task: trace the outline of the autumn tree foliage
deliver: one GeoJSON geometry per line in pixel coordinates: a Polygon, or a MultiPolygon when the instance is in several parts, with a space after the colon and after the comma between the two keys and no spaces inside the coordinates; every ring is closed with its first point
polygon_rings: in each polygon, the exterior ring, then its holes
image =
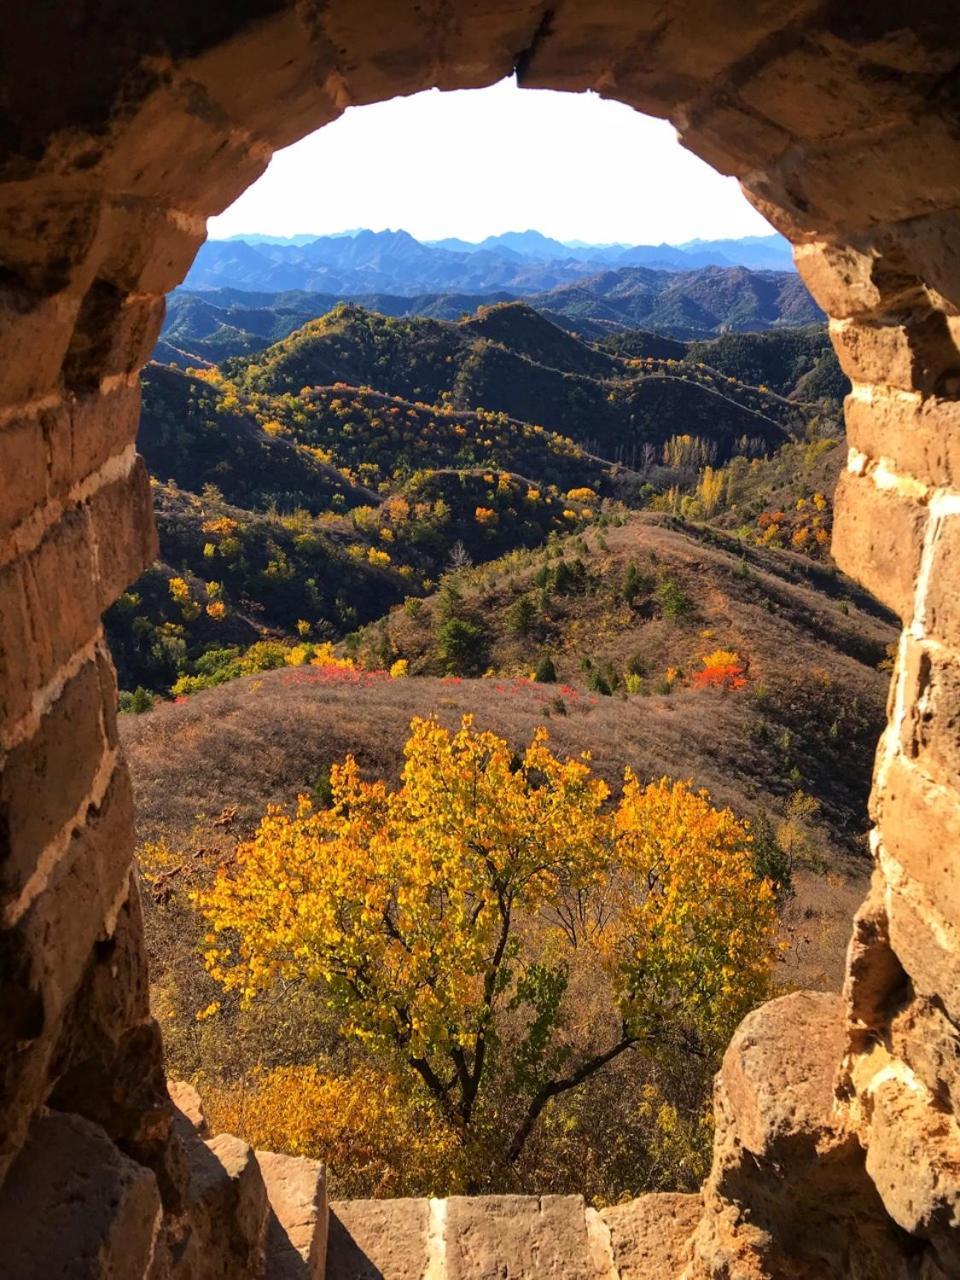
{"type": "Polygon", "coordinates": [[[774,894],[768,882],[756,879],[748,827],[687,784],[664,779],[645,786],[628,770],[617,803],[585,758],[558,759],[540,728],[522,756],[466,717],[454,733],[429,718],[413,720],[400,787],[364,781],[352,757],[332,768],[330,808],[318,808],[302,798],[295,816],[270,808],[253,840],[198,898],[209,924],[206,964],[224,989],[248,1003],[280,983],[312,983],[336,1012],[343,1035],[355,1038],[389,1070],[407,1073],[463,1148],[480,1142],[493,1162],[507,1167],[518,1158],[546,1107],[628,1052],[688,1054],[701,1061],[717,1054],[742,1016],[767,994],[775,928],[774,894]],[[585,1010],[572,997],[572,976],[586,964],[603,976],[604,1008],[585,1010]]]}
{"type": "Polygon", "coordinates": [[[739,654],[731,650],[717,649],[702,658],[702,669],[694,673],[693,684],[697,687],[731,690],[742,689],[746,684],[746,664],[739,654]]]}

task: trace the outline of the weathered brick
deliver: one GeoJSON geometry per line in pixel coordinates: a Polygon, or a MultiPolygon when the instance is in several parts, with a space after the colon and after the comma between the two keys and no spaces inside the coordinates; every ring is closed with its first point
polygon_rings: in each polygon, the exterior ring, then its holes
{"type": "Polygon", "coordinates": [[[130,476],[105,486],[90,498],[89,508],[97,549],[99,608],[104,611],[121,593],[156,557],[158,546],[152,511],[152,502],[148,474],[142,458],[138,457],[130,476]]]}
{"type": "MultiPolygon", "coordinates": [[[[341,111],[323,82],[338,66],[335,46],[313,31],[312,57],[307,63],[301,55],[307,33],[302,11],[291,9],[277,16],[268,28],[239,33],[228,47],[218,46],[206,51],[191,65],[191,79],[204,86],[212,101],[232,120],[262,136],[269,136],[274,146],[284,147],[335,118],[341,111]]],[[[447,38],[455,38],[452,30],[447,38]]]]}
{"type": "Polygon", "coordinates": [[[901,730],[900,745],[907,757],[914,761],[936,782],[960,791],[960,658],[952,660],[944,656],[944,651],[910,639],[907,645],[902,675],[905,713],[901,730]]]}
{"type": "Polygon", "coordinates": [[[955,374],[960,360],[947,316],[941,313],[925,311],[903,324],[883,324],[854,320],[831,323],[830,332],[842,368],[854,383],[884,385],[908,391],[915,390],[933,394],[955,374]]]}
{"type": "Polygon", "coordinates": [[[141,294],[162,294],[177,285],[187,273],[204,235],[202,220],[173,217],[166,202],[120,197],[104,204],[97,247],[101,254],[97,269],[98,275],[121,289],[141,294]]]}
{"type": "Polygon", "coordinates": [[[892,266],[872,250],[820,242],[800,246],[796,254],[797,269],[811,293],[822,308],[834,319],[875,315],[898,307],[919,305],[925,302],[920,282],[914,277],[892,266]]]}
{"type": "Polygon", "coordinates": [[[955,308],[960,308],[960,210],[951,208],[925,216],[898,223],[877,233],[876,243],[880,252],[886,257],[895,257],[903,269],[922,281],[928,289],[934,291],[955,308]]]}
{"type": "Polygon", "coordinates": [[[960,928],[960,878],[956,874],[956,856],[960,843],[960,794],[931,782],[915,764],[897,757],[887,768],[878,804],[880,828],[884,846],[911,878],[921,884],[929,898],[936,903],[941,914],[955,926],[960,928]]]}
{"type": "Polygon", "coordinates": [[[140,970],[133,971],[121,948],[96,945],[106,939],[104,919],[128,875],[132,840],[132,798],[125,766],[119,765],[99,809],[89,809],[45,887],[16,926],[0,933],[0,1076],[4,1086],[0,1094],[0,1179],[37,1106],[49,1096],[51,1064],[56,1053],[65,1065],[70,1056],[64,1042],[115,1034],[117,1026],[143,1020],[147,1010],[146,984],[142,954],[139,915],[122,948],[133,949],[140,970]],[[100,994],[97,1012],[86,997],[80,1009],[72,1008],[85,981],[88,986],[105,965],[111,972],[112,993],[100,994]]]}
{"type": "Polygon", "coordinates": [[[752,168],[785,151],[791,144],[790,135],[769,121],[760,119],[733,95],[711,105],[702,115],[698,114],[683,132],[684,145],[722,174],[736,174],[752,168]]]}
{"type": "Polygon", "coordinates": [[[960,484],[960,401],[931,396],[923,398],[875,389],[869,400],[853,394],[844,403],[848,442],[874,460],[883,457],[892,461],[897,471],[914,477],[924,483],[940,487],[960,484]]]}
{"type": "Polygon", "coordinates": [[[869,477],[843,472],[836,492],[833,553],[843,570],[863,585],[906,621],[913,615],[915,585],[921,557],[926,510],[918,501],[891,490],[878,488],[869,477]]]}
{"type": "Polygon", "coordinates": [[[79,302],[78,298],[63,294],[51,297],[36,298],[22,308],[0,307],[0,368],[3,372],[0,394],[3,405],[15,406],[49,394],[58,388],[63,361],[72,339],[79,302]]]}
{"type": "Polygon", "coordinates": [[[63,499],[69,490],[135,441],[139,422],[140,386],[118,386],[106,395],[98,390],[81,395],[67,397],[61,405],[39,415],[49,452],[51,496],[63,499]]]}
{"type": "Polygon", "coordinates": [[[924,908],[895,887],[887,893],[890,939],[893,949],[918,995],[936,1000],[955,1024],[960,1021],[960,951],[951,938],[946,938],[941,930],[933,925],[924,908]]]}
{"type": "Polygon", "coordinates": [[[744,100],[761,117],[772,121],[798,139],[817,140],[875,126],[879,120],[899,115],[916,101],[915,85],[906,79],[860,75],[861,62],[858,51],[836,41],[828,43],[807,35],[758,65],[739,91],[744,100]]]}
{"type": "Polygon", "coordinates": [[[960,514],[941,518],[936,534],[934,554],[925,603],[925,624],[929,633],[955,650],[960,650],[960,596],[956,587],[960,578],[960,514]]]}
{"type": "Polygon", "coordinates": [[[101,177],[107,189],[150,200],[169,201],[173,192],[185,197],[177,202],[181,207],[192,211],[196,206],[189,196],[202,191],[202,211],[206,214],[220,212],[231,203],[264,171],[270,157],[266,146],[255,147],[206,94],[201,85],[168,82],[155,89],[129,121],[105,163],[101,177]],[[157,146],[158,136],[163,138],[163,145],[157,146]]]}
{"type": "Polygon", "coordinates": [[[36,508],[45,502],[47,495],[47,463],[44,436],[38,419],[34,416],[28,416],[0,427],[0,535],[14,528],[36,508]]]}
{"type": "Polygon", "coordinates": [[[153,1273],[156,1237],[162,1211],[155,1176],[140,1164],[119,1152],[99,1127],[77,1117],[54,1112],[38,1117],[11,1177],[0,1194],[0,1225],[8,1274],[26,1280],[68,1275],[84,1280],[106,1277],[128,1280],[153,1273]]]}
{"type": "Polygon", "coordinates": [[[74,508],[63,515],[24,562],[24,573],[33,630],[41,660],[41,669],[44,681],[54,674],[94,633],[99,623],[92,578],[93,558],[87,516],[82,510],[74,508]]]}
{"type": "Polygon", "coordinates": [[[97,651],[97,659],[100,681],[104,719],[104,729],[108,745],[115,748],[118,744],[118,727],[117,723],[118,689],[115,669],[105,648],[97,651]]]}
{"type": "Polygon", "coordinates": [[[98,278],[84,296],[70,345],[63,362],[64,382],[69,391],[82,396],[98,389],[103,379],[135,372],[146,362],[156,342],[163,320],[166,299],[161,296],[131,296],[109,281],[98,278]]]}
{"type": "Polygon", "coordinates": [[[33,552],[0,570],[0,683],[0,711],[6,721],[13,721],[27,713],[34,693],[47,683],[73,654],[91,639],[99,623],[99,610],[94,584],[92,551],[88,535],[88,520],[85,511],[73,509],[51,528],[33,552]]]}
{"type": "Polygon", "coordinates": [[[8,728],[28,711],[33,692],[40,682],[40,667],[35,638],[32,634],[22,564],[15,563],[0,570],[0,726],[8,728]]]}
{"type": "Polygon", "coordinates": [[[61,831],[79,809],[100,766],[105,744],[100,726],[102,700],[100,673],[95,659],[85,665],[65,687],[61,695],[42,720],[35,735],[9,752],[0,782],[0,870],[3,898],[16,897],[32,874],[46,845],[61,831]]]}
{"type": "Polygon", "coordinates": [[[772,171],[749,177],[751,185],[756,181],[760,194],[800,216],[815,211],[818,230],[835,229],[853,236],[905,220],[934,215],[957,206],[956,176],[960,155],[960,140],[945,116],[925,110],[888,127],[804,147],[794,147],[772,171]]]}
{"type": "Polygon", "coordinates": [[[954,1025],[932,1001],[921,999],[912,1001],[896,1015],[890,1025],[890,1048],[894,1055],[906,1062],[927,1087],[933,1095],[946,1102],[955,1115],[960,1115],[960,1038],[954,1025]]]}

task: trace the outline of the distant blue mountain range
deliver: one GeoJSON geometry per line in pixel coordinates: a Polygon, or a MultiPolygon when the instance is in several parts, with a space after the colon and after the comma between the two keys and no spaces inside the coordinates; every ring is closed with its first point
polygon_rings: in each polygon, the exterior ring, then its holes
{"type": "Polygon", "coordinates": [[[713,241],[695,240],[679,245],[593,245],[580,242],[563,243],[534,230],[501,233],[476,243],[453,238],[423,243],[405,231],[357,229],[333,235],[277,237],[254,234],[207,242],[201,249],[184,284],[188,289],[232,288],[257,291],[300,290],[333,293],[345,298],[378,291],[406,297],[429,292],[489,293],[499,291],[519,296],[556,288],[604,271],[636,266],[676,272],[707,267],[745,267],[754,271],[793,271],[793,259],[788,241],[776,234],[713,241]]]}

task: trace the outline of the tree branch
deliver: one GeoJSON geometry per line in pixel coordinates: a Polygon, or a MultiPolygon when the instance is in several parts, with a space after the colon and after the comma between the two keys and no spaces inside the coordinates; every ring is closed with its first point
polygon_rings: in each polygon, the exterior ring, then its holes
{"type": "Polygon", "coordinates": [[[516,1132],[508,1150],[507,1161],[513,1164],[518,1158],[536,1122],[544,1108],[551,1099],[574,1088],[615,1058],[638,1042],[638,1037],[625,1035],[614,1046],[586,1061],[570,1075],[546,1084],[536,1093],[531,1101],[524,1119],[516,1132]]]}

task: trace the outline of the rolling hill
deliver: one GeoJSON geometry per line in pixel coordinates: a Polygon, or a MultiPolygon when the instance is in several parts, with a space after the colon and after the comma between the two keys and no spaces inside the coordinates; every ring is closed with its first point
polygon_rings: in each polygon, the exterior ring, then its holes
{"type": "MultiPolygon", "coordinates": [[[[336,640],[405,596],[427,593],[453,556],[482,562],[598,519],[605,504],[662,502],[686,511],[699,471],[705,464],[755,463],[835,414],[828,401],[810,404],[796,398],[796,387],[827,358],[820,335],[787,331],[756,347],[757,335],[731,335],[715,340],[718,369],[709,364],[713,343],[688,347],[636,331],[599,344],[583,341],[522,302],[486,306],[456,322],[382,315],[345,303],[253,355],[238,356],[203,371],[153,364],[145,371],[140,446],[154,478],[162,559],[107,616],[123,687],[165,692],[183,678],[235,670],[239,653],[262,640],[336,640]],[[768,372],[773,386],[751,386],[723,367],[768,372]]],[[[740,471],[706,514],[740,529],[761,518],[758,493],[736,511],[740,471]]],[[[788,541],[793,529],[785,522],[764,537],[788,541]]]]}
{"type": "Polygon", "coordinates": [[[562,284],[518,289],[477,285],[475,281],[445,288],[425,286],[411,294],[399,294],[382,285],[344,289],[328,280],[318,287],[281,282],[235,285],[229,277],[199,284],[191,279],[171,296],[156,358],[181,363],[216,362],[229,356],[255,353],[345,300],[392,317],[423,316],[454,321],[482,306],[521,298],[556,323],[591,339],[627,328],[646,328],[681,339],[705,338],[727,330],[742,331],[822,324],[824,317],[795,273],[712,266],[681,272],[636,266],[592,272],[562,284]]]}

